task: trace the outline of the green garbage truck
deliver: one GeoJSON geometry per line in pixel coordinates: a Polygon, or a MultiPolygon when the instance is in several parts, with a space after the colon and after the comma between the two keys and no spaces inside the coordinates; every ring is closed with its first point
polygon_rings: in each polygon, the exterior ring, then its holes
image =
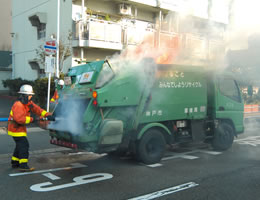
{"type": "Polygon", "coordinates": [[[157,64],[151,59],[147,58],[140,61],[131,61],[127,60],[113,61],[106,60],[93,62],[71,68],[65,78],[65,87],[53,114],[55,120],[48,125],[52,144],[99,153],[120,152],[131,152],[137,159],[146,164],[159,163],[164,154],[167,145],[179,144],[189,142],[209,142],[215,150],[226,150],[231,147],[235,136],[244,132],[243,117],[244,106],[238,84],[231,73],[219,72],[201,67],[167,64],[157,64]]]}

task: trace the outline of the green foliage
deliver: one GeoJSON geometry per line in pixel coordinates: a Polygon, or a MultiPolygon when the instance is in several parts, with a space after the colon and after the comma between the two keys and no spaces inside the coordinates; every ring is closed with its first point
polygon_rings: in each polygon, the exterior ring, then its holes
{"type": "MultiPolygon", "coordinates": [[[[18,79],[10,79],[4,80],[2,81],[5,88],[9,88],[9,94],[13,96],[19,96],[18,92],[23,84],[27,84],[32,85],[35,95],[33,96],[33,100],[36,104],[45,109],[46,109],[47,100],[48,84],[48,78],[44,78],[38,79],[34,81],[24,80],[20,78],[16,78],[18,79]]],[[[55,84],[53,78],[51,80],[51,85],[50,100],[55,90],[55,84]]]]}
{"type": "Polygon", "coordinates": [[[253,95],[253,88],[251,84],[250,86],[249,84],[248,88],[247,92],[248,90],[248,94],[251,98],[253,95]]]}
{"type": "Polygon", "coordinates": [[[9,95],[16,96],[20,95],[17,93],[20,89],[21,86],[25,84],[33,85],[33,81],[26,80],[19,78],[15,79],[12,79],[2,80],[3,85],[5,88],[9,88],[9,95]]]}
{"type": "MultiPolygon", "coordinates": [[[[72,55],[72,49],[71,44],[73,32],[69,31],[67,36],[65,40],[61,38],[59,41],[59,68],[60,74],[63,70],[64,65],[63,64],[66,59],[72,55]]],[[[40,65],[44,65],[45,61],[45,57],[48,56],[48,55],[45,50],[43,45],[40,45],[36,50],[36,56],[37,60],[42,64],[40,65]]],[[[52,56],[56,58],[56,53],[52,56]]]]}
{"type": "Polygon", "coordinates": [[[260,104],[260,97],[259,92],[258,94],[254,94],[251,96],[250,96],[246,94],[244,94],[242,95],[244,103],[245,104],[249,105],[250,104],[260,104]]]}
{"type": "Polygon", "coordinates": [[[260,105],[260,89],[259,89],[257,94],[254,94],[253,91],[253,86],[251,85],[244,85],[245,88],[247,88],[247,93],[243,93],[241,90],[242,97],[244,102],[244,104],[248,105],[252,104],[250,105],[256,104],[260,105]]]}
{"type": "MultiPolygon", "coordinates": [[[[34,98],[33,96],[33,101],[35,102],[41,107],[46,109],[47,100],[48,84],[48,78],[40,78],[42,79],[38,79],[34,82],[33,87],[35,94],[34,98]]],[[[50,95],[50,100],[55,90],[55,85],[52,77],[51,81],[51,85],[50,90],[51,88],[50,95]]]]}

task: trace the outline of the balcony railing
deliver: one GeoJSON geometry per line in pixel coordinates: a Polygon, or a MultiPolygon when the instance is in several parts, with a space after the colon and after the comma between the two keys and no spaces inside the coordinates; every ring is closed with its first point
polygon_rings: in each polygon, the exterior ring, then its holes
{"type": "Polygon", "coordinates": [[[223,52],[224,44],[222,40],[211,40],[206,37],[203,37],[197,34],[188,33],[178,34],[174,32],[164,31],[162,30],[158,35],[158,31],[153,28],[149,28],[145,26],[136,27],[135,24],[124,24],[101,20],[91,18],[85,21],[79,21],[74,24],[74,38],[73,47],[90,47],[108,49],[122,50],[124,46],[135,46],[140,44],[143,42],[150,44],[153,47],[162,47],[171,50],[176,53],[175,49],[176,50],[181,50],[184,57],[183,58],[189,59],[193,58],[198,60],[205,61],[209,59],[213,59],[217,56],[215,55],[219,55],[223,52]]]}
{"type": "Polygon", "coordinates": [[[86,21],[79,21],[75,24],[74,39],[78,41],[79,42],[74,42],[74,46],[86,46],[90,47],[118,49],[118,50],[122,49],[122,29],[121,25],[113,22],[104,21],[102,20],[90,19],[86,21]]]}
{"type": "Polygon", "coordinates": [[[123,31],[124,31],[124,37],[123,44],[126,45],[138,45],[142,43],[144,41],[148,42],[153,46],[155,42],[156,30],[154,29],[149,28],[145,28],[141,29],[133,26],[126,26],[123,31]]]}

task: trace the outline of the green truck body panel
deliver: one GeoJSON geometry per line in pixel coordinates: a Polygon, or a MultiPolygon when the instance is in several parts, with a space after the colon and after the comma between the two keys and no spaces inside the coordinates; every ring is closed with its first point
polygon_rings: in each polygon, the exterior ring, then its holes
{"type": "Polygon", "coordinates": [[[150,97],[151,99],[147,107],[140,120],[140,123],[146,123],[172,120],[185,119],[202,119],[206,117],[207,93],[206,80],[202,77],[206,75],[199,72],[195,74],[192,70],[175,67],[175,69],[166,69],[158,72],[158,76],[150,92],[150,97]]]}
{"type": "Polygon", "coordinates": [[[138,133],[137,139],[140,140],[144,133],[148,130],[152,128],[162,128],[166,133],[170,135],[172,134],[171,132],[167,127],[160,123],[150,123],[148,124],[147,124],[143,127],[142,128],[138,133]]]}
{"type": "Polygon", "coordinates": [[[65,112],[72,108],[74,104],[65,103],[73,99],[77,99],[84,106],[77,109],[76,111],[80,117],[74,123],[81,127],[78,132],[74,134],[68,128],[60,129],[58,120],[50,124],[49,128],[51,136],[59,140],[63,140],[78,144],[81,148],[97,152],[104,152],[117,149],[125,140],[129,144],[133,141],[140,140],[147,131],[154,128],[162,130],[167,134],[166,139],[170,136],[175,138],[171,141],[176,141],[176,137],[189,136],[192,138],[193,131],[198,127],[205,127],[205,135],[214,137],[214,128],[217,122],[226,121],[230,123],[234,129],[235,133],[242,133],[244,129],[243,122],[243,104],[238,86],[232,76],[223,74],[212,73],[202,67],[198,67],[171,65],[161,65],[153,64],[149,66],[141,63],[140,66],[128,67],[119,70],[116,63],[109,63],[109,61],[99,61],[75,67],[70,69],[68,73],[69,80],[62,92],[62,97],[54,113],[55,118],[71,116],[72,111],[65,112]],[[108,146],[115,146],[109,150],[103,150],[108,146]],[[93,91],[98,93],[96,98],[92,96],[93,91]],[[198,125],[194,126],[193,120],[198,125]],[[226,87],[229,83],[231,87],[226,87]]]}

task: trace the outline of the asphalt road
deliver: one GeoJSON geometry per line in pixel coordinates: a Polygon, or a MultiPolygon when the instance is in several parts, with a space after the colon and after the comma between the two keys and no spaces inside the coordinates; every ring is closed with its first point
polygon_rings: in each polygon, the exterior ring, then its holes
{"type": "Polygon", "coordinates": [[[27,174],[25,173],[20,173],[16,170],[10,168],[10,157],[14,144],[11,138],[4,134],[0,134],[0,192],[2,200],[12,199],[13,200],[23,199],[30,200],[53,199],[57,200],[66,199],[80,200],[84,199],[95,200],[157,199],[200,200],[254,200],[259,199],[260,193],[260,132],[260,127],[257,122],[249,121],[247,124],[246,132],[238,137],[230,150],[223,152],[216,152],[206,145],[187,146],[176,149],[169,149],[162,162],[156,165],[147,166],[137,162],[129,157],[121,157],[93,154],[85,152],[74,152],[68,149],[54,146],[48,144],[49,137],[47,133],[36,128],[30,129],[29,138],[31,149],[30,165],[36,167],[36,172],[27,174]]]}

